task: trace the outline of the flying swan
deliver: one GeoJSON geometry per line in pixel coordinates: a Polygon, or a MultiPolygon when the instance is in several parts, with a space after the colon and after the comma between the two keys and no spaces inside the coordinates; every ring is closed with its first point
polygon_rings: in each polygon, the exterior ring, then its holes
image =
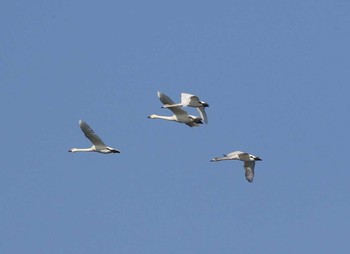
{"type": "Polygon", "coordinates": [[[212,159],[211,162],[215,162],[225,160],[237,160],[244,161],[245,176],[248,182],[252,182],[254,177],[254,173],[255,161],[261,161],[262,159],[258,157],[244,152],[239,151],[235,151],[225,155],[224,153],[224,157],[217,157],[212,159]]]}
{"type": "Polygon", "coordinates": [[[120,153],[120,151],[114,148],[109,147],[105,145],[103,141],[100,138],[85,121],[81,120],[79,120],[79,124],[81,129],[85,135],[91,142],[93,144],[92,147],[88,148],[73,148],[68,151],[69,152],[97,152],[105,154],[114,153],[120,153]]]}
{"type": "Polygon", "coordinates": [[[183,109],[182,110],[182,105],[174,105],[175,103],[166,95],[158,91],[157,94],[160,100],[166,107],[167,108],[172,111],[174,115],[170,116],[162,116],[154,114],[153,114],[147,117],[153,119],[161,119],[170,121],[174,121],[179,123],[183,123],[191,127],[198,126],[203,123],[201,117],[198,117],[190,115],[183,109]]]}
{"type": "Polygon", "coordinates": [[[187,107],[196,107],[201,117],[205,123],[208,123],[207,115],[205,111],[205,107],[209,107],[209,104],[205,102],[200,100],[199,97],[188,93],[181,93],[181,103],[173,104],[166,104],[163,106],[161,107],[165,108],[169,108],[178,106],[187,107]]]}

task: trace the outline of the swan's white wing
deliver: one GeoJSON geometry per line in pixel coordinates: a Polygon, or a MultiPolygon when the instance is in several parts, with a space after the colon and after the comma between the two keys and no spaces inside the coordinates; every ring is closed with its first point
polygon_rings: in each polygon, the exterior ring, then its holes
{"type": "Polygon", "coordinates": [[[239,154],[238,155],[239,159],[243,161],[250,161],[251,160],[250,155],[250,154],[243,152],[239,154]]]}
{"type": "Polygon", "coordinates": [[[175,107],[169,107],[168,109],[170,110],[178,117],[182,116],[187,118],[188,116],[189,118],[189,114],[184,109],[183,110],[181,106],[177,106],[175,107]]]}
{"type": "Polygon", "coordinates": [[[186,107],[188,106],[193,107],[199,107],[203,105],[200,102],[198,97],[191,94],[185,93],[181,93],[181,102],[175,104],[170,98],[163,94],[158,92],[158,96],[162,97],[161,100],[165,105],[164,107],[166,108],[179,106],[186,107]]]}
{"type": "MultiPolygon", "coordinates": [[[[188,116],[188,113],[184,110],[183,110],[181,105],[177,106],[174,105],[173,107],[165,107],[167,108],[173,112],[177,117],[182,116],[188,116]]],[[[170,105],[175,104],[168,96],[160,92],[158,92],[158,96],[161,102],[165,105],[170,105]]]]}
{"type": "Polygon", "coordinates": [[[245,161],[244,164],[245,174],[245,178],[246,176],[247,181],[252,182],[254,177],[254,173],[255,161],[245,161]]]}
{"type": "Polygon", "coordinates": [[[158,93],[157,94],[161,102],[165,105],[170,105],[175,104],[173,100],[171,100],[168,96],[163,93],[158,91],[158,93]]]}
{"type": "Polygon", "coordinates": [[[205,102],[200,100],[198,96],[186,93],[181,93],[181,103],[185,108],[186,106],[193,107],[209,107],[209,104],[205,102]]]}
{"type": "Polygon", "coordinates": [[[190,105],[191,101],[195,101],[195,100],[199,101],[199,98],[198,97],[191,94],[185,93],[181,93],[181,103],[183,106],[187,106],[190,105]]]}
{"type": "Polygon", "coordinates": [[[205,111],[205,109],[202,105],[201,107],[197,107],[197,109],[203,121],[207,124],[208,122],[207,115],[205,111]]]}
{"type": "Polygon", "coordinates": [[[247,154],[247,155],[249,154],[239,151],[236,151],[229,153],[226,155],[224,156],[228,157],[232,157],[237,156],[243,154],[247,154]]]}
{"type": "Polygon", "coordinates": [[[100,138],[92,129],[85,121],[80,120],[79,123],[81,129],[85,135],[91,142],[96,148],[102,148],[100,149],[106,148],[106,146],[100,138]]]}
{"type": "Polygon", "coordinates": [[[181,103],[184,107],[188,106],[192,107],[196,107],[202,119],[205,123],[208,123],[207,115],[205,111],[205,108],[199,99],[199,97],[188,93],[181,93],[181,103]]]}

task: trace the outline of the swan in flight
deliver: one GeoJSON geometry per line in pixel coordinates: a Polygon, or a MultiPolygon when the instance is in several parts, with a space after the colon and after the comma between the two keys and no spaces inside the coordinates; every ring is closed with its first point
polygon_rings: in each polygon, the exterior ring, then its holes
{"type": "Polygon", "coordinates": [[[253,181],[254,173],[255,161],[261,161],[262,159],[256,156],[244,152],[238,151],[234,151],[236,152],[232,152],[226,155],[224,153],[224,157],[217,157],[212,159],[211,162],[215,162],[225,160],[237,160],[244,161],[245,176],[248,182],[252,182],[253,181]]]}
{"type": "Polygon", "coordinates": [[[190,107],[196,107],[201,117],[205,123],[208,123],[207,115],[205,111],[205,107],[209,107],[209,104],[205,102],[200,100],[199,97],[188,93],[181,93],[181,103],[173,104],[166,104],[163,106],[161,107],[166,108],[168,108],[180,106],[185,107],[189,106],[190,107]]]}
{"type": "Polygon", "coordinates": [[[81,120],[79,120],[79,124],[81,129],[85,135],[91,142],[93,144],[92,147],[88,148],[73,148],[68,151],[69,152],[97,152],[106,154],[113,153],[120,153],[120,151],[114,148],[109,147],[105,145],[103,141],[100,138],[85,121],[81,120]]]}
{"type": "Polygon", "coordinates": [[[158,93],[157,94],[161,102],[165,105],[167,105],[167,108],[172,111],[174,115],[170,116],[162,116],[154,114],[151,115],[147,117],[153,119],[160,119],[182,123],[183,123],[191,127],[198,126],[203,123],[201,117],[198,117],[190,115],[183,109],[182,110],[182,105],[174,105],[175,103],[166,95],[158,91],[158,93]]]}

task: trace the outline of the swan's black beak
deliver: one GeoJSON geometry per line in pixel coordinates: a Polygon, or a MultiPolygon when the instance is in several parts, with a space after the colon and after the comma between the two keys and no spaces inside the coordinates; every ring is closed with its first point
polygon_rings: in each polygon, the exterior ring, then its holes
{"type": "Polygon", "coordinates": [[[203,107],[209,107],[209,104],[205,102],[203,102],[201,103],[203,107]]]}
{"type": "Polygon", "coordinates": [[[255,157],[255,159],[253,160],[257,161],[261,161],[263,160],[259,157],[255,157]]]}
{"type": "Polygon", "coordinates": [[[68,152],[73,152],[70,150],[72,149],[68,150],[68,152]]]}

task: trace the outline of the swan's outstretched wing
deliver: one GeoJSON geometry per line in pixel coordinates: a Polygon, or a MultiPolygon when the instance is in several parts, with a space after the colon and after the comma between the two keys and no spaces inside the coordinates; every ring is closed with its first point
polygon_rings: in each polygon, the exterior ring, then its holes
{"type": "Polygon", "coordinates": [[[185,107],[187,106],[192,107],[196,107],[202,119],[205,123],[208,123],[208,120],[207,115],[205,111],[205,107],[209,106],[207,103],[200,101],[199,97],[188,93],[181,93],[181,104],[185,107]]]}
{"type": "Polygon", "coordinates": [[[171,100],[168,96],[163,93],[158,91],[157,94],[161,102],[165,105],[170,105],[175,104],[173,100],[171,100]]]}
{"type": "Polygon", "coordinates": [[[205,102],[200,100],[198,96],[187,93],[181,93],[181,103],[183,106],[198,107],[209,107],[209,104],[205,102]]]}
{"type": "Polygon", "coordinates": [[[233,157],[238,156],[236,157],[243,155],[249,156],[249,154],[244,152],[239,151],[236,151],[229,153],[223,156],[229,157],[233,157]]]}
{"type": "Polygon", "coordinates": [[[207,124],[208,122],[207,115],[205,111],[205,109],[202,105],[201,107],[197,107],[197,109],[203,121],[207,124]]]}
{"type": "Polygon", "coordinates": [[[245,176],[248,182],[252,182],[254,177],[254,173],[255,161],[246,161],[244,162],[245,176]]]}
{"type": "Polygon", "coordinates": [[[101,149],[106,148],[106,146],[102,140],[100,138],[92,129],[85,121],[81,120],[80,119],[79,124],[81,129],[85,135],[91,142],[95,147],[101,149]]]}
{"type": "Polygon", "coordinates": [[[176,106],[178,107],[169,107],[168,109],[172,111],[178,118],[182,116],[183,117],[187,117],[185,118],[189,117],[189,114],[184,109],[183,110],[181,106],[176,106]]]}
{"type": "Polygon", "coordinates": [[[165,107],[167,108],[173,112],[176,116],[188,116],[188,113],[184,110],[182,109],[182,105],[171,106],[172,105],[175,104],[174,101],[173,101],[166,95],[165,94],[158,91],[158,96],[160,100],[165,106],[170,105],[170,106],[171,107],[165,107]]]}
{"type": "Polygon", "coordinates": [[[193,105],[195,102],[199,102],[199,98],[198,97],[191,94],[185,93],[181,93],[181,104],[184,106],[192,106],[191,103],[191,101],[193,105]]]}

